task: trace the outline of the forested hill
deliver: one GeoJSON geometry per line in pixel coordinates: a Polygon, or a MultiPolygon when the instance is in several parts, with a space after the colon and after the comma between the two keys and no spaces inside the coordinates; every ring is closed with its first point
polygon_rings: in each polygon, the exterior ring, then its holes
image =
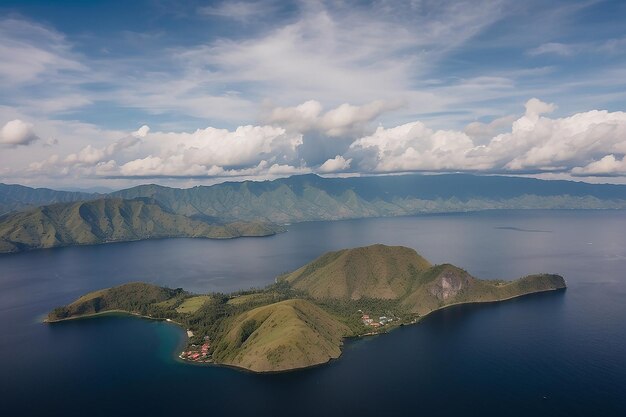
{"type": "Polygon", "coordinates": [[[30,208],[56,203],[60,203],[82,201],[98,198],[99,194],[91,193],[64,191],[59,191],[46,188],[32,188],[20,185],[10,185],[0,183],[0,215],[13,211],[18,211],[30,208]]]}
{"type": "Polygon", "coordinates": [[[626,185],[600,185],[568,181],[550,181],[526,178],[449,174],[445,175],[415,175],[345,178],[325,178],[314,175],[304,175],[271,181],[255,182],[231,182],[210,186],[201,186],[188,189],[179,189],[153,185],[144,185],[112,193],[113,196],[125,198],[148,197],[153,198],[173,211],[185,215],[202,214],[224,219],[261,220],[276,222],[293,222],[313,220],[330,220],[350,218],[407,215],[426,212],[447,212],[495,209],[603,209],[626,208],[626,185]]]}
{"type": "Polygon", "coordinates": [[[0,216],[0,253],[73,245],[87,245],[158,238],[177,237],[228,238],[247,236],[265,236],[274,234],[283,230],[279,226],[257,222],[214,223],[202,218],[193,218],[165,211],[156,201],[148,199],[125,200],[117,198],[108,198],[82,202],[53,204],[21,212],[0,216]]]}
{"type": "Polygon", "coordinates": [[[262,221],[278,223],[287,223],[303,221],[408,215],[420,213],[436,213],[485,210],[492,209],[626,209],[626,185],[594,184],[570,181],[550,181],[527,178],[496,176],[480,176],[463,174],[427,175],[408,175],[346,178],[324,178],[312,174],[268,181],[228,182],[211,186],[202,186],[186,189],[173,188],[156,185],[143,185],[104,195],[57,191],[16,186],[0,185],[0,214],[55,202],[79,201],[105,197],[126,199],[145,198],[153,199],[170,212],[187,216],[198,216],[220,222],[245,221],[262,221]]]}

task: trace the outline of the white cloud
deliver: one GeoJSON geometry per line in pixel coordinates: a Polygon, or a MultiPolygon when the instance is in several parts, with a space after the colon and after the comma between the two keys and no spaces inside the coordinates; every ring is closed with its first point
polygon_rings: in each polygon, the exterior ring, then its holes
{"type": "Polygon", "coordinates": [[[528,54],[533,56],[540,55],[549,54],[553,54],[561,56],[569,56],[575,53],[578,49],[575,45],[571,45],[560,43],[555,42],[551,43],[544,43],[539,46],[528,51],[528,54]]]}
{"type": "MultiPolygon", "coordinates": [[[[360,164],[359,168],[377,172],[462,170],[507,172],[514,173],[519,172],[566,171],[594,159],[596,155],[626,154],[626,113],[593,110],[563,118],[552,119],[540,115],[553,111],[557,106],[532,99],[526,103],[526,113],[512,123],[510,132],[498,134],[485,144],[476,143],[467,133],[453,130],[432,130],[419,121],[387,129],[381,127],[372,135],[361,138],[353,142],[348,153],[360,164]]],[[[592,175],[599,166],[591,166],[585,172],[592,175]]],[[[611,159],[604,159],[603,166],[611,163],[611,159]]],[[[577,173],[583,173],[583,169],[579,168],[577,173]]]]}
{"type": "Polygon", "coordinates": [[[329,159],[322,164],[317,170],[318,172],[323,173],[332,173],[345,170],[349,168],[352,161],[352,159],[345,159],[342,155],[337,155],[335,158],[329,159]]]}
{"type": "MultiPolygon", "coordinates": [[[[458,171],[521,174],[560,173],[577,176],[626,176],[623,166],[626,152],[626,113],[595,110],[552,119],[548,114],[556,109],[555,105],[532,99],[527,101],[525,114],[515,117],[498,118],[490,122],[469,124],[464,130],[434,129],[421,121],[415,121],[388,128],[380,126],[369,134],[357,136],[354,128],[343,138],[329,136],[330,127],[346,127],[345,120],[368,120],[354,116],[363,106],[348,106],[347,116],[336,119],[327,116],[343,106],[325,112],[319,103],[310,100],[297,107],[281,109],[283,123],[289,123],[289,128],[277,125],[241,126],[231,130],[210,127],[190,132],[167,132],[153,131],[146,126],[124,134],[117,140],[105,139],[98,145],[79,146],[81,141],[60,141],[55,147],[56,154],[50,156],[43,145],[28,147],[44,157],[29,164],[27,171],[13,170],[18,174],[51,178],[124,178],[128,180],[151,178],[269,178],[309,172],[332,173],[348,171],[358,173],[387,173],[421,171],[453,172],[458,171]],[[324,130],[326,134],[302,134],[297,128],[324,130]],[[319,154],[308,153],[303,149],[307,146],[321,149],[319,154]]],[[[111,137],[111,132],[91,131],[87,126],[75,125],[88,136],[111,137]]]]}
{"type": "Polygon", "coordinates": [[[380,116],[383,112],[397,108],[402,104],[399,100],[391,101],[376,101],[360,106],[356,106],[345,103],[324,113],[322,103],[311,100],[294,107],[277,107],[272,109],[266,119],[268,123],[282,126],[294,131],[305,132],[313,130],[318,130],[329,136],[340,136],[348,133],[362,130],[366,124],[380,116]]]}
{"type": "Polygon", "coordinates": [[[474,142],[478,144],[486,140],[488,141],[497,134],[501,133],[510,128],[511,124],[515,121],[516,117],[511,115],[494,119],[490,123],[475,122],[469,123],[464,129],[464,133],[471,137],[474,142]]]}
{"type": "Polygon", "coordinates": [[[9,146],[28,145],[40,138],[35,134],[33,125],[25,122],[19,119],[15,119],[6,123],[2,128],[0,132],[0,144],[9,146]]]}
{"type": "Polygon", "coordinates": [[[45,75],[59,74],[65,71],[81,71],[86,68],[73,57],[63,36],[57,32],[40,25],[18,19],[9,18],[0,20],[0,54],[3,58],[0,62],[0,79],[11,84],[32,82],[45,75]]]}
{"type": "Polygon", "coordinates": [[[198,13],[202,15],[215,16],[231,19],[242,22],[245,22],[251,19],[268,13],[273,6],[267,2],[259,1],[254,2],[244,1],[225,1],[216,6],[206,6],[198,8],[198,13]]]}
{"type": "Polygon", "coordinates": [[[473,148],[473,142],[465,133],[457,131],[431,130],[421,122],[413,122],[387,129],[380,126],[374,134],[357,140],[350,147],[350,154],[356,156],[361,155],[364,166],[374,172],[394,172],[428,170],[461,169],[464,165],[466,169],[481,169],[480,165],[474,164],[467,156],[467,152],[473,148]]]}
{"type": "Polygon", "coordinates": [[[200,129],[191,133],[181,132],[151,132],[147,125],[106,146],[98,147],[88,145],[63,157],[56,154],[42,161],[30,164],[29,168],[30,172],[44,174],[80,175],[122,177],[149,177],[168,176],[175,177],[252,175],[257,172],[272,175],[296,173],[301,170],[293,165],[303,166],[297,157],[297,149],[302,143],[302,135],[298,133],[287,133],[283,128],[268,126],[241,126],[232,131],[212,128],[200,129]]]}
{"type": "Polygon", "coordinates": [[[572,169],[572,174],[579,176],[626,176],[626,157],[623,156],[620,160],[612,154],[605,156],[599,160],[594,161],[583,167],[576,167],[572,169]]]}
{"type": "Polygon", "coordinates": [[[143,125],[136,131],[131,134],[133,136],[139,138],[144,138],[149,133],[150,129],[150,127],[146,125],[143,125]]]}

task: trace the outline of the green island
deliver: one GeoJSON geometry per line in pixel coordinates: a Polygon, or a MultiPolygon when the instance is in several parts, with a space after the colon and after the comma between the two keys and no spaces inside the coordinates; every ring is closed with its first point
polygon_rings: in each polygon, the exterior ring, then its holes
{"type": "Polygon", "coordinates": [[[481,280],[473,277],[466,271],[450,264],[433,265],[409,247],[377,245],[330,252],[292,272],[277,277],[275,283],[265,288],[227,294],[215,293],[200,295],[145,283],[131,283],[90,293],[65,306],[56,308],[48,314],[46,321],[50,323],[114,312],[122,312],[153,319],[171,321],[187,329],[188,343],[179,356],[185,361],[225,365],[257,372],[279,372],[320,365],[339,357],[344,339],[387,332],[398,326],[415,323],[433,311],[455,304],[501,301],[533,293],[565,289],[566,285],[562,276],[551,274],[529,275],[513,281],[481,280]]]}

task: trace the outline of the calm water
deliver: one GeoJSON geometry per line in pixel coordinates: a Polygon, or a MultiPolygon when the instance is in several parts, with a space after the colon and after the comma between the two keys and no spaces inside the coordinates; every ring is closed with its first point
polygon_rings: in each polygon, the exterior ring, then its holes
{"type": "Polygon", "coordinates": [[[403,415],[626,416],[626,212],[536,211],[487,213],[308,223],[289,226],[289,232],[273,237],[222,241],[178,239],[56,249],[0,257],[0,416],[51,415],[133,416],[142,415],[344,415],[375,416],[403,415]],[[348,343],[341,359],[323,367],[278,375],[257,375],[225,368],[188,365],[176,362],[174,354],[184,332],[173,325],[123,317],[105,317],[50,326],[39,323],[45,312],[92,290],[137,279],[199,292],[227,291],[269,284],[278,273],[293,269],[329,250],[374,243],[397,244],[413,247],[434,263],[452,262],[479,277],[511,279],[528,273],[551,272],[565,275],[569,288],[564,292],[532,296],[500,304],[457,307],[435,313],[418,325],[402,328],[388,335],[348,343]]]}

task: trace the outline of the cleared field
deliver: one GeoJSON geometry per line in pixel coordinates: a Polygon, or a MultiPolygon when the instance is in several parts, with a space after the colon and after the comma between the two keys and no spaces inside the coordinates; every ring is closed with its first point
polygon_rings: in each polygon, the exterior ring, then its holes
{"type": "Polygon", "coordinates": [[[189,314],[194,313],[200,308],[207,302],[212,298],[206,295],[197,296],[191,297],[187,299],[176,308],[177,313],[189,314]]]}
{"type": "Polygon", "coordinates": [[[256,302],[271,302],[274,294],[270,293],[257,293],[253,294],[249,294],[237,296],[229,299],[227,303],[236,306],[242,305],[247,303],[256,302]]]}

